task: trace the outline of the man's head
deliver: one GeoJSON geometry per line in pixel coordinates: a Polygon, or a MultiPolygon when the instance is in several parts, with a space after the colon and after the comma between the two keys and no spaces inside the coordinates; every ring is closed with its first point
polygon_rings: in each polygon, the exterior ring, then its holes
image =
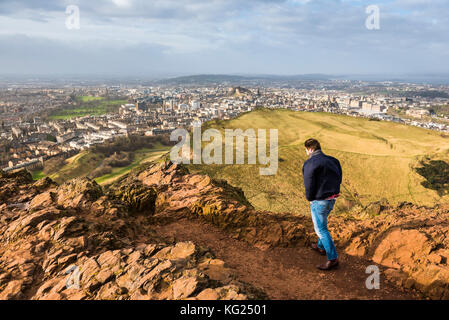
{"type": "Polygon", "coordinates": [[[317,150],[321,150],[321,146],[319,142],[315,139],[309,139],[305,141],[305,146],[307,155],[309,155],[315,151],[317,150]]]}

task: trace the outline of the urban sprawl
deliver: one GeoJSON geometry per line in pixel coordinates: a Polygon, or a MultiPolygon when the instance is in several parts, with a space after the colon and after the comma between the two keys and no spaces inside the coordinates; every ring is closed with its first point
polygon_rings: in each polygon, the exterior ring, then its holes
{"type": "Polygon", "coordinates": [[[213,119],[231,119],[241,114],[261,107],[277,109],[282,108],[297,111],[337,113],[355,117],[365,117],[375,120],[396,122],[449,133],[449,116],[432,112],[435,106],[449,105],[449,100],[446,96],[432,95],[433,92],[449,93],[449,87],[411,84],[381,83],[381,90],[372,90],[376,85],[360,82],[324,83],[311,81],[303,88],[255,86],[248,85],[242,86],[228,84],[188,86],[140,86],[132,87],[120,85],[116,86],[84,87],[80,86],[48,88],[11,86],[0,89],[0,142],[7,143],[9,151],[0,160],[0,168],[6,171],[27,167],[37,167],[42,165],[45,160],[57,156],[72,156],[93,145],[112,140],[116,137],[135,134],[150,136],[169,133],[176,128],[189,128],[213,119]],[[78,97],[84,97],[87,104],[97,101],[126,101],[113,110],[96,115],[70,116],[59,118],[50,116],[59,110],[69,111],[84,102],[78,97]],[[405,92],[419,93],[400,95],[405,92]],[[428,94],[419,95],[420,91],[428,94]]]}

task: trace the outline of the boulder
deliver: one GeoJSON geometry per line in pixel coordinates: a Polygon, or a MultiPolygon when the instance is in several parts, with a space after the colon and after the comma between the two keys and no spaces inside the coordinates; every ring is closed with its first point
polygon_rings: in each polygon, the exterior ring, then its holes
{"type": "Polygon", "coordinates": [[[64,184],[57,188],[56,195],[57,193],[57,201],[58,205],[68,208],[84,208],[89,206],[99,198],[103,195],[103,191],[101,187],[93,180],[86,178],[78,178],[64,184]]]}
{"type": "Polygon", "coordinates": [[[375,262],[388,267],[398,269],[405,266],[412,266],[416,264],[424,262],[424,260],[428,255],[432,249],[432,245],[431,243],[424,233],[422,233],[417,230],[393,230],[385,237],[375,250],[372,260],[375,262]]]}

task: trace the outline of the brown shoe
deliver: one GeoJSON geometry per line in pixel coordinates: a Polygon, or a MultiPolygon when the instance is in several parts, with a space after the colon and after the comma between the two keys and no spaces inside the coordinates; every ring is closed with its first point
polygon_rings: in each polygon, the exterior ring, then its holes
{"type": "Polygon", "coordinates": [[[325,254],[326,256],[326,251],[322,249],[319,248],[317,244],[312,244],[311,246],[313,250],[317,251],[319,253],[324,256],[325,254]]]}
{"type": "Polygon", "coordinates": [[[322,264],[317,266],[318,269],[323,270],[329,270],[333,269],[337,267],[339,263],[338,264],[338,259],[333,259],[335,260],[329,260],[326,262],[322,264]]]}

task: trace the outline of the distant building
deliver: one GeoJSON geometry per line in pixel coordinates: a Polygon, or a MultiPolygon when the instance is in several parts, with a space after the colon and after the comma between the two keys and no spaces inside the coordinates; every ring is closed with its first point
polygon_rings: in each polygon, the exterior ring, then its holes
{"type": "Polygon", "coordinates": [[[200,109],[200,102],[196,100],[193,100],[191,103],[192,110],[195,110],[200,109]]]}
{"type": "Polygon", "coordinates": [[[361,101],[357,100],[351,100],[349,106],[352,108],[360,108],[362,106],[361,101]]]}
{"type": "Polygon", "coordinates": [[[122,104],[119,110],[119,114],[122,115],[131,114],[136,112],[136,105],[134,104],[124,104],[123,106],[122,104]]]}
{"type": "Polygon", "coordinates": [[[12,127],[11,129],[14,136],[18,137],[17,138],[22,136],[23,134],[22,130],[20,128],[16,127],[12,127]]]}
{"type": "Polygon", "coordinates": [[[90,128],[96,131],[100,131],[101,128],[98,126],[89,122],[85,122],[85,125],[90,128]]]}
{"type": "Polygon", "coordinates": [[[187,111],[189,109],[189,105],[185,104],[181,104],[178,106],[178,110],[181,111],[187,111]]]}
{"type": "Polygon", "coordinates": [[[109,123],[121,129],[127,129],[128,127],[128,125],[124,123],[117,121],[110,121],[109,123]]]}
{"type": "Polygon", "coordinates": [[[59,143],[63,143],[68,141],[76,137],[76,134],[73,132],[72,132],[62,135],[56,137],[57,142],[59,143]]]}
{"type": "Polygon", "coordinates": [[[430,111],[425,109],[410,109],[406,111],[406,114],[413,117],[418,118],[422,118],[426,116],[430,116],[430,111]]]}
{"type": "Polygon", "coordinates": [[[162,134],[166,134],[170,133],[175,129],[173,128],[161,129],[157,128],[153,128],[145,133],[145,135],[150,136],[158,135],[162,134]]]}
{"type": "Polygon", "coordinates": [[[378,104],[376,104],[369,102],[364,101],[363,103],[362,101],[362,109],[363,111],[367,111],[377,113],[384,112],[382,111],[386,109],[385,107],[378,104]]]}
{"type": "Polygon", "coordinates": [[[135,108],[136,106],[136,111],[145,112],[147,111],[147,105],[144,101],[140,101],[136,103],[135,108]]]}

